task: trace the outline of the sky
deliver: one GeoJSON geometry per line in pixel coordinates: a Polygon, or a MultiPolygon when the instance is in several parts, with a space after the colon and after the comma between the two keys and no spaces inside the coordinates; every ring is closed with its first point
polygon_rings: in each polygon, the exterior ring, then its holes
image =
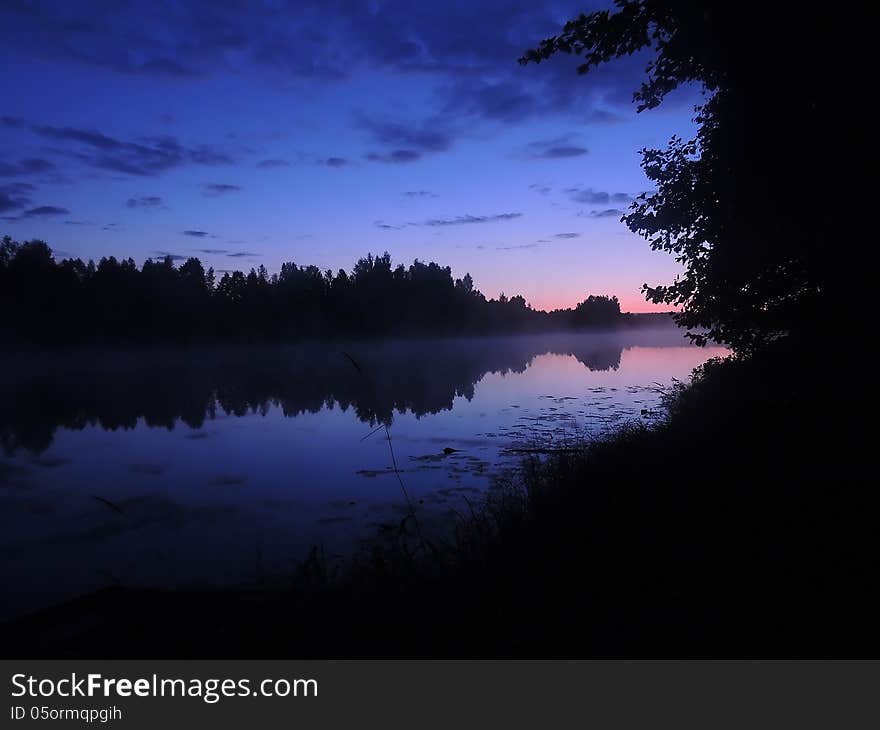
{"type": "Polygon", "coordinates": [[[634,196],[651,188],[640,167],[639,149],[663,147],[672,135],[692,137],[695,90],[680,89],[659,108],[637,114],[632,100],[650,57],[638,53],[579,77],[577,57],[560,57],[538,65],[519,66],[517,59],[576,15],[605,5],[597,2],[429,1],[189,0],[2,0],[0,16],[0,235],[48,241],[59,258],[148,257],[198,257],[217,272],[263,266],[273,273],[286,261],[348,271],[361,256],[388,251],[395,262],[434,261],[451,267],[455,277],[468,272],[486,296],[522,294],[534,308],[571,307],[588,294],[617,294],[625,311],[653,311],[640,292],[641,284],[670,282],[679,268],[668,254],[654,251],[619,220],[634,196]]]}

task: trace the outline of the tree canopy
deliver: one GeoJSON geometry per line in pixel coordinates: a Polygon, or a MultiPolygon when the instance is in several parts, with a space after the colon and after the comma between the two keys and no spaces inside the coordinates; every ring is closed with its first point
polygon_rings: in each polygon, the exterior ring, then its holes
{"type": "Polygon", "coordinates": [[[576,308],[547,312],[533,309],[521,295],[488,298],[475,288],[471,275],[454,278],[450,267],[416,260],[408,267],[393,263],[389,254],[363,256],[350,271],[333,271],[287,262],[273,275],[263,266],[243,271],[225,271],[220,278],[193,256],[177,267],[170,255],[158,260],[148,259],[139,268],[133,259],[102,258],[97,264],[76,259],[55,260],[49,246],[39,239],[19,244],[6,237],[0,243],[0,308],[7,314],[1,338],[7,341],[49,343],[230,341],[348,336],[514,332],[633,324],[633,316],[622,315],[616,296],[589,295],[576,308]]]}
{"type": "Polygon", "coordinates": [[[642,287],[648,300],[680,307],[677,319],[699,343],[710,337],[748,353],[781,336],[803,332],[823,324],[839,327],[865,308],[866,296],[852,258],[841,246],[855,247],[864,234],[854,230],[850,219],[834,201],[834,191],[855,183],[859,170],[868,171],[863,151],[854,146],[866,139],[870,116],[862,83],[867,69],[867,26],[852,12],[785,3],[711,3],[669,0],[615,0],[615,9],[581,15],[520,59],[520,63],[541,62],[559,53],[582,55],[581,74],[614,59],[648,49],[654,52],[642,84],[633,95],[639,111],[656,108],[678,87],[699,85],[706,100],[696,108],[696,139],[673,138],[665,150],[642,149],[642,167],[657,189],[639,197],[623,220],[655,249],[672,253],[685,271],[671,283],[642,287]],[[840,137],[845,126],[849,143],[840,137]]]}

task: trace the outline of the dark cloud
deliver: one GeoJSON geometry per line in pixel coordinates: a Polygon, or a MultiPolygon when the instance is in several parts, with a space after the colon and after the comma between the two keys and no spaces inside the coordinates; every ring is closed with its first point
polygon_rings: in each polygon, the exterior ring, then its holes
{"type": "MultiPolygon", "coordinates": [[[[229,154],[209,145],[200,145],[184,151],[190,161],[196,164],[211,166],[229,165],[233,164],[237,161],[229,154]]],[[[176,144],[172,139],[172,143],[176,144]]],[[[162,138],[167,140],[168,138],[162,138]]]]}
{"type": "Polygon", "coordinates": [[[454,108],[470,115],[501,122],[518,122],[536,114],[540,109],[541,101],[534,89],[516,80],[498,82],[481,80],[477,78],[462,78],[452,88],[447,106],[448,113],[454,108]]]}
{"type": "Polygon", "coordinates": [[[562,159],[580,157],[589,153],[588,149],[571,141],[571,135],[553,139],[536,141],[529,144],[525,152],[525,157],[532,159],[562,159]]]}
{"type": "Polygon", "coordinates": [[[163,206],[163,199],[158,196],[143,196],[136,198],[131,198],[126,201],[126,207],[131,208],[153,209],[158,208],[163,206]]]}
{"type": "Polygon", "coordinates": [[[552,187],[548,185],[536,184],[529,185],[529,189],[542,195],[547,195],[552,191],[552,187]]]}
{"type": "MultiPolygon", "coordinates": [[[[413,3],[409,0],[385,0],[381,3],[311,0],[266,4],[257,0],[226,0],[210,3],[193,0],[177,0],[167,13],[139,0],[79,0],[75,3],[5,0],[0,7],[0,39],[5,49],[43,59],[84,64],[120,73],[182,78],[198,74],[220,74],[245,65],[266,67],[283,76],[328,81],[345,79],[362,70],[382,70],[419,77],[434,94],[439,107],[492,121],[515,122],[531,116],[567,112],[586,122],[608,123],[621,107],[629,107],[633,91],[638,87],[650,56],[640,52],[599,68],[575,82],[575,69],[581,59],[569,55],[523,70],[516,62],[526,48],[535,46],[541,39],[558,34],[565,19],[610,4],[605,0],[560,0],[549,5],[528,0],[485,0],[478,2],[413,3]]],[[[393,148],[421,150],[417,145],[397,145],[393,148]]]]}
{"type": "Polygon", "coordinates": [[[229,257],[234,258],[245,258],[258,257],[259,254],[251,252],[244,251],[242,252],[236,252],[225,254],[229,257]]]}
{"type": "Polygon", "coordinates": [[[578,187],[565,188],[565,191],[573,201],[590,205],[602,205],[610,203],[625,203],[632,202],[633,196],[628,193],[622,192],[612,193],[594,190],[590,188],[583,189],[578,187]]]}
{"type": "Polygon", "coordinates": [[[0,185],[0,213],[21,209],[25,208],[31,204],[30,194],[35,190],[34,186],[26,183],[10,183],[12,184],[0,185]]]}
{"type": "Polygon", "coordinates": [[[621,210],[612,208],[599,211],[591,211],[588,217],[597,218],[622,217],[625,213],[621,210]]]}
{"type": "Polygon", "coordinates": [[[592,189],[567,188],[564,192],[568,193],[573,201],[593,205],[598,205],[610,203],[610,193],[602,191],[596,191],[592,189]]]}
{"type": "MultiPolygon", "coordinates": [[[[362,111],[356,114],[355,123],[370,139],[365,160],[400,165],[449,150],[463,134],[479,135],[482,124],[489,127],[561,115],[582,124],[606,124],[633,115],[632,94],[641,84],[650,56],[639,52],[577,77],[575,70],[581,59],[563,54],[539,65],[520,68],[516,59],[544,38],[558,34],[565,20],[609,4],[604,0],[560,0],[551,5],[522,0],[486,0],[474,2],[416,3],[406,0],[363,3],[344,0],[306,0],[265,4],[259,0],[175,1],[167,13],[139,0],[79,0],[75,3],[5,0],[0,6],[0,39],[5,51],[57,62],[84,64],[118,73],[181,78],[226,74],[254,66],[283,76],[331,83],[364,72],[387,72],[415,79],[434,103],[422,118],[378,118],[362,111]]],[[[11,116],[8,122],[70,146],[67,155],[90,167],[131,175],[154,175],[183,165],[223,165],[235,162],[230,152],[207,145],[193,147],[171,137],[119,140],[98,130],[31,125],[11,116]]],[[[567,143],[547,146],[529,155],[537,159],[572,159],[588,153],[581,144],[567,143]]],[[[256,163],[259,168],[283,167],[287,160],[269,159],[256,163]]],[[[316,162],[332,167],[345,166],[344,157],[330,157],[316,162]]],[[[691,106],[693,95],[680,103],[691,106]]]]}
{"type": "Polygon", "coordinates": [[[212,166],[231,164],[235,161],[229,154],[209,145],[186,146],[171,136],[144,137],[131,140],[121,140],[94,130],[34,124],[15,118],[3,117],[4,125],[24,128],[36,135],[46,139],[68,144],[59,152],[89,167],[138,176],[156,175],[173,168],[194,164],[212,166]]]}
{"type": "Polygon", "coordinates": [[[476,6],[472,3],[444,3],[442,7],[414,7],[403,0],[378,4],[305,0],[295,3],[273,3],[270,8],[256,0],[228,0],[208,4],[194,0],[175,1],[173,14],[150,12],[138,3],[80,0],[75,6],[8,0],[3,5],[0,36],[6,44],[31,55],[92,65],[120,73],[180,77],[227,70],[230,53],[249,63],[270,67],[285,75],[323,79],[345,78],[353,66],[383,67],[406,73],[463,73],[467,68],[482,70],[498,66],[500,57],[514,62],[526,44],[559,29],[559,20],[583,9],[570,0],[562,17],[519,0],[488,0],[476,6]]]}
{"type": "Polygon", "coordinates": [[[596,108],[592,110],[585,116],[583,121],[586,123],[605,124],[613,124],[618,123],[624,120],[625,116],[619,113],[613,112],[608,110],[596,108]]]}
{"type": "Polygon", "coordinates": [[[205,195],[212,196],[217,196],[235,192],[240,192],[242,188],[238,185],[221,183],[214,183],[210,184],[203,185],[203,191],[205,195]]]}
{"type": "Polygon", "coordinates": [[[162,259],[169,258],[173,261],[185,261],[188,257],[182,255],[169,252],[165,251],[158,250],[154,252],[155,256],[162,259]]]}
{"type": "Polygon", "coordinates": [[[27,218],[70,214],[70,212],[67,208],[56,206],[44,205],[26,210],[21,216],[27,218]]]}
{"type": "Polygon", "coordinates": [[[204,248],[202,249],[195,249],[196,252],[211,255],[218,255],[227,254],[230,252],[226,249],[220,249],[204,248]]]}
{"type": "Polygon", "coordinates": [[[200,230],[184,230],[181,234],[192,237],[197,237],[201,238],[206,237],[210,235],[208,232],[200,230]]]}
{"type": "Polygon", "coordinates": [[[367,160],[396,163],[413,162],[426,155],[446,151],[452,146],[455,135],[451,129],[449,122],[440,117],[434,117],[417,121],[409,120],[393,120],[385,119],[379,120],[360,112],[355,114],[355,125],[368,132],[374,142],[384,147],[386,151],[370,153],[366,156],[367,160]]]}
{"type": "Polygon", "coordinates": [[[374,225],[378,228],[385,230],[400,230],[406,227],[406,225],[396,225],[388,224],[382,221],[374,221],[374,225]]]}
{"type": "Polygon", "coordinates": [[[126,145],[121,142],[96,131],[78,129],[69,127],[59,127],[40,125],[30,125],[29,129],[36,134],[49,139],[74,141],[102,150],[115,150],[126,145]]]}
{"type": "Polygon", "coordinates": [[[558,233],[553,235],[554,238],[561,239],[571,239],[580,237],[581,234],[577,232],[565,232],[563,233],[558,233]]]}
{"type": "Polygon", "coordinates": [[[489,215],[475,216],[469,214],[455,217],[454,218],[436,219],[425,221],[423,225],[435,227],[468,224],[472,224],[494,222],[511,220],[521,217],[523,214],[519,212],[489,215]]]}
{"type": "Polygon", "coordinates": [[[20,177],[48,172],[55,169],[55,165],[49,161],[41,158],[28,158],[23,159],[16,163],[8,163],[0,162],[0,177],[20,177]]]}
{"type": "Polygon", "coordinates": [[[290,162],[286,160],[282,159],[266,159],[259,162],[257,166],[264,169],[268,169],[284,167],[290,167],[290,162]]]}
{"type": "Polygon", "coordinates": [[[357,113],[355,117],[356,125],[368,131],[376,142],[391,148],[400,148],[413,149],[423,152],[437,152],[449,149],[452,143],[452,135],[438,120],[426,120],[419,122],[403,122],[384,120],[376,120],[363,113],[357,113]]]}
{"type": "Polygon", "coordinates": [[[404,149],[398,149],[385,154],[373,153],[366,154],[365,158],[370,161],[392,163],[405,163],[414,162],[421,159],[422,155],[419,151],[404,149]]]}
{"type": "Polygon", "coordinates": [[[566,146],[558,146],[550,147],[544,150],[539,154],[533,156],[537,158],[552,159],[561,159],[582,156],[588,154],[588,149],[582,147],[571,145],[566,146]]]}
{"type": "Polygon", "coordinates": [[[435,198],[438,196],[436,194],[429,191],[423,190],[418,190],[416,191],[406,191],[401,194],[404,196],[412,199],[423,198],[435,198]]]}

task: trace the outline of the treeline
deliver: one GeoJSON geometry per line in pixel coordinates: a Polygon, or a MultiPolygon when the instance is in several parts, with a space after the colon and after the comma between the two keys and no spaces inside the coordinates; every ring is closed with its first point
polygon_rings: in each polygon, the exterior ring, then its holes
{"type": "Polygon", "coordinates": [[[146,260],[139,269],[133,259],[102,258],[97,264],[76,259],[55,260],[50,247],[40,240],[18,243],[7,236],[0,242],[0,304],[7,315],[2,338],[8,341],[41,343],[263,340],[339,336],[520,332],[620,325],[627,321],[615,296],[589,296],[575,308],[548,312],[533,309],[521,295],[488,299],[476,288],[470,275],[453,279],[451,268],[416,260],[411,266],[393,265],[389,253],[359,259],[350,273],[284,263],[279,273],[269,275],[264,266],[245,272],[226,272],[220,278],[193,256],[177,267],[170,255],[161,260],[146,260]]]}

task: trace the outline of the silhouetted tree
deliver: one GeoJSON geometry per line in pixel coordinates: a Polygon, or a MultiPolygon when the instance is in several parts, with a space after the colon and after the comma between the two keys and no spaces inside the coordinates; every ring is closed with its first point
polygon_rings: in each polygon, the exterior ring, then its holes
{"type": "Polygon", "coordinates": [[[189,258],[178,268],[171,257],[145,261],[140,269],[131,258],[120,260],[110,255],[96,264],[68,258],[57,264],[48,245],[40,240],[18,244],[6,236],[0,245],[0,304],[10,320],[3,332],[3,340],[45,343],[177,342],[343,336],[514,332],[632,324],[620,312],[616,298],[590,296],[574,310],[560,310],[550,313],[534,310],[521,295],[488,300],[475,287],[470,274],[455,280],[449,267],[415,260],[411,266],[393,265],[390,254],[369,255],[357,261],[351,273],[322,271],[317,267],[283,263],[279,273],[271,276],[263,265],[248,272],[225,272],[220,280],[196,258],[189,258]]]}
{"type": "MultiPolygon", "coordinates": [[[[671,252],[686,270],[670,284],[643,287],[649,301],[680,306],[679,323],[690,328],[706,328],[708,336],[747,352],[783,335],[811,331],[825,322],[839,328],[867,304],[866,277],[853,266],[852,254],[831,250],[837,240],[851,247],[864,236],[832,200],[831,189],[848,185],[858,170],[867,171],[867,157],[854,146],[867,139],[871,114],[863,82],[868,65],[869,23],[860,22],[856,11],[824,9],[819,5],[779,3],[713,3],[667,0],[615,0],[616,9],[582,15],[520,59],[521,63],[540,62],[559,53],[583,55],[582,74],[613,59],[650,48],[654,53],[644,83],[634,96],[639,111],[654,108],[682,84],[697,83],[708,98],[696,111],[697,135],[691,142],[674,137],[665,150],[643,150],[643,168],[657,190],[640,196],[625,219],[628,226],[648,239],[652,248],[671,252]],[[843,129],[849,143],[841,146],[843,129]]],[[[707,337],[697,331],[693,336],[702,343],[707,337]]]]}

